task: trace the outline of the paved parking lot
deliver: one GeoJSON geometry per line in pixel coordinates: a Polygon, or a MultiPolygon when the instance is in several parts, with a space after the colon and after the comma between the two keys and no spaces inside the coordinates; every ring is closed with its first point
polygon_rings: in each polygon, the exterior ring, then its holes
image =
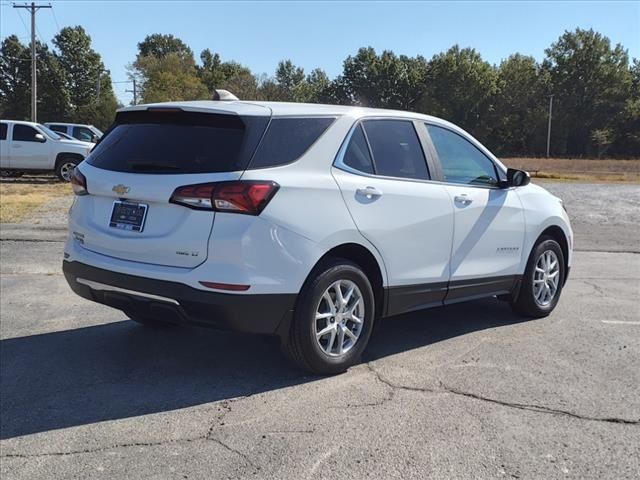
{"type": "MultiPolygon", "coordinates": [[[[0,413],[0,477],[8,478],[409,478],[639,478],[640,474],[640,254],[637,223],[631,223],[639,208],[615,217],[621,198],[608,202],[600,186],[557,184],[550,189],[562,189],[580,236],[571,277],[556,312],[546,319],[524,322],[497,300],[487,300],[388,319],[378,328],[363,363],[343,375],[329,378],[308,376],[290,367],[273,343],[257,337],[193,327],[150,331],[129,321],[121,313],[88,302],[72,294],[60,273],[62,246],[55,231],[32,240],[28,229],[4,229],[1,236],[0,413]],[[585,194],[594,206],[583,211],[585,194]]],[[[640,203],[640,186],[626,186],[624,201],[640,203]]]]}

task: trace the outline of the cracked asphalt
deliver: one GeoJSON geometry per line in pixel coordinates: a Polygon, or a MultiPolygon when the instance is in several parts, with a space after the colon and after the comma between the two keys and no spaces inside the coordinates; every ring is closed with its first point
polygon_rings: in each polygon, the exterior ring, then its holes
{"type": "MultiPolygon", "coordinates": [[[[567,202],[576,224],[592,237],[577,238],[574,268],[557,310],[546,319],[527,321],[513,315],[506,304],[490,299],[396,317],[381,323],[361,364],[336,377],[308,376],[290,367],[275,344],[260,337],[189,327],[150,331],[131,322],[119,312],[83,300],[71,293],[60,272],[63,245],[54,229],[44,234],[20,225],[0,230],[0,476],[4,479],[97,478],[301,478],[535,478],[640,478],[640,253],[638,233],[636,224],[604,211],[609,229],[567,202]]],[[[556,186],[577,203],[587,187],[556,186]]],[[[640,199],[640,186],[627,190],[625,198],[640,199]]]]}

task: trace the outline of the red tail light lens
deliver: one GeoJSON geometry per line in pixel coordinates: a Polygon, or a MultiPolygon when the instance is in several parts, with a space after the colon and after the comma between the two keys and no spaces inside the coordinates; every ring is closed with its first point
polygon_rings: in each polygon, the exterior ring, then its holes
{"type": "Polygon", "coordinates": [[[272,181],[230,181],[213,183],[192,185],[180,187],[175,190],[170,200],[171,202],[196,209],[207,210],[255,215],[259,215],[273,197],[279,188],[278,184],[272,181]]]}
{"type": "Polygon", "coordinates": [[[88,195],[89,193],[87,187],[86,177],[80,172],[78,168],[75,168],[70,181],[72,189],[75,195],[88,195]]]}

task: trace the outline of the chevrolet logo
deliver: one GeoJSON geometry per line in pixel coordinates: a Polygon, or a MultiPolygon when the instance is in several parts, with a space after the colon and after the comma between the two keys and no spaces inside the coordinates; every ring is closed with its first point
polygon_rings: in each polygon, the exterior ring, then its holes
{"type": "Polygon", "coordinates": [[[114,192],[121,196],[129,192],[131,188],[122,184],[118,184],[113,187],[112,190],[114,192]]]}

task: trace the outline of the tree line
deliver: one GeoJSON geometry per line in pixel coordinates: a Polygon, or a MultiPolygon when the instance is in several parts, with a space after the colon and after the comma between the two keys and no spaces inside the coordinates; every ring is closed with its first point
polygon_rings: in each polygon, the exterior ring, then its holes
{"type": "MultiPolygon", "coordinates": [[[[105,68],[100,56],[91,46],[91,39],[81,26],[63,28],[53,39],[53,49],[40,41],[36,42],[38,82],[38,121],[56,121],[92,124],[100,128],[106,128],[113,120],[118,103],[113,91],[110,74],[105,68]]],[[[30,46],[21,43],[17,36],[12,35],[3,39],[0,49],[0,116],[5,119],[30,120],[31,70],[30,46]]]]}
{"type": "MultiPolygon", "coordinates": [[[[565,31],[545,52],[545,58],[539,63],[532,57],[515,53],[497,65],[491,65],[474,49],[455,46],[432,57],[398,55],[391,51],[376,52],[372,47],[362,48],[344,60],[342,72],[332,80],[320,67],[308,72],[288,60],[281,60],[273,75],[258,75],[236,61],[224,61],[219,53],[206,49],[200,53],[198,63],[189,45],[173,35],[150,34],[139,44],[136,58],[129,66],[129,75],[140,85],[139,98],[144,103],[211,98],[214,89],[227,89],[242,99],[343,104],[416,111],[447,119],[467,130],[499,155],[542,156],[546,150],[549,98],[553,95],[553,118],[551,154],[555,156],[590,157],[610,156],[640,157],[640,61],[631,61],[624,46],[611,44],[608,38],[592,30],[565,31]]],[[[109,76],[98,55],[91,49],[90,39],[81,27],[67,28],[54,38],[55,49],[51,51],[44,45],[38,45],[40,69],[40,115],[59,115],[64,118],[104,126],[111,121],[116,104],[109,76]],[[99,76],[102,87],[98,95],[96,88],[99,76]]],[[[2,44],[0,93],[3,97],[0,113],[3,117],[28,118],[29,63],[11,59],[28,56],[28,49],[14,37],[7,37],[2,44]]]]}

